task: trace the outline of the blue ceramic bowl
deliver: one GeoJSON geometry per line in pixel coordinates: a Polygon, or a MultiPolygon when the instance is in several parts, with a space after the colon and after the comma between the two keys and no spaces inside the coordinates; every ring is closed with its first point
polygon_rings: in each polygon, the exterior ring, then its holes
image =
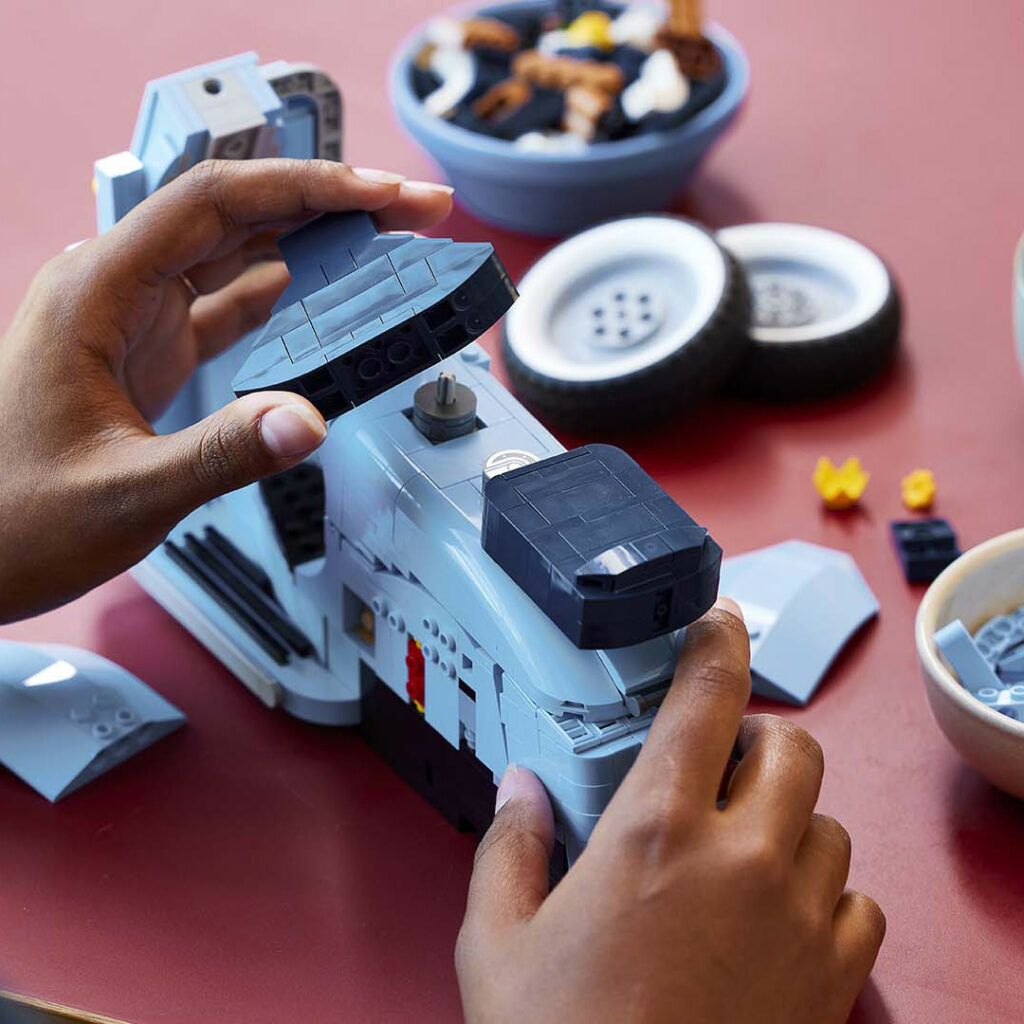
{"type": "MultiPolygon", "coordinates": [[[[733,120],[747,92],[750,77],[748,59],[736,39],[722,28],[711,24],[706,32],[723,54],[727,80],[722,94],[685,123],[667,131],[590,145],[582,154],[542,154],[520,151],[511,143],[466,130],[428,113],[411,87],[410,64],[422,44],[422,28],[404,42],[392,62],[389,77],[389,94],[402,126],[441,165],[461,204],[482,220],[514,231],[547,236],[568,234],[596,222],[623,215],[664,208],[680,192],[705,154],[733,120]]],[[[489,7],[477,12],[486,16],[525,9],[551,10],[551,0],[528,0],[520,4],[489,7]]],[[[465,9],[452,12],[457,16],[467,16],[465,9]]]]}

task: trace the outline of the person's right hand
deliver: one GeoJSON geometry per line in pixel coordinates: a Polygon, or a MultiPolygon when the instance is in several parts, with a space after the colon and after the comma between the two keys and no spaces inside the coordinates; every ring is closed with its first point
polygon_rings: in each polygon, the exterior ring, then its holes
{"type": "Polygon", "coordinates": [[[687,1024],[828,1024],[845,1020],[873,965],[884,934],[885,918],[871,898],[845,889],[850,860],[850,837],[836,820],[814,813],[823,771],[822,749],[805,731],[773,715],[743,716],[750,689],[748,638],[737,605],[727,600],[689,629],[675,679],[636,762],[600,820],[585,851],[554,891],[548,894],[548,861],[554,838],[550,804],[541,783],[527,770],[511,766],[500,784],[496,819],[479,848],[455,960],[468,1022],[683,1021],[687,1024]],[[738,738],[739,759],[722,802],[719,789],[738,738]]]}

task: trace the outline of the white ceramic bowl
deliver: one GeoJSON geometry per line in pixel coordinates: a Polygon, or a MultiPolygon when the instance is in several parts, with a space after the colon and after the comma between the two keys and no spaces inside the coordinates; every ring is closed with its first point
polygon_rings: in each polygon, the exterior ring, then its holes
{"type": "Polygon", "coordinates": [[[923,597],[916,617],[915,638],[930,707],[942,732],[967,763],[1000,789],[1024,800],[1024,723],[1007,718],[981,703],[963,688],[934,643],[934,632],[959,617],[972,634],[990,618],[1024,606],[1024,528],[995,537],[965,553],[935,580],[923,597]]]}

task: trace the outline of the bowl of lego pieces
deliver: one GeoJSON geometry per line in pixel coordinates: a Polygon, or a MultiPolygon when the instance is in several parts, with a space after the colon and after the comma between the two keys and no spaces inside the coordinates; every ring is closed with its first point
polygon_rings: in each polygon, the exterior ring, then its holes
{"type": "Polygon", "coordinates": [[[663,208],[677,196],[705,154],[733,120],[748,90],[749,66],[739,43],[721,27],[703,23],[698,0],[674,0],[671,9],[643,4],[585,6],[577,0],[527,0],[517,3],[439,15],[420,28],[398,51],[390,71],[390,96],[402,126],[438,163],[456,190],[456,200],[481,219],[507,229],[548,236],[567,234],[615,216],[663,208]]]}
{"type": "Polygon", "coordinates": [[[968,551],[942,572],[925,593],[916,616],[915,637],[930,707],[941,731],[966,762],[999,789],[1024,800],[1024,528],[996,537],[968,551]]]}

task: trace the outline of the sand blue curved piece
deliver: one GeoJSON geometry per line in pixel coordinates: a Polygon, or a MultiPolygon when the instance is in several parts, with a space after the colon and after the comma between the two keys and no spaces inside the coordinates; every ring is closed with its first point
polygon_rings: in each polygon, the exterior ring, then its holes
{"type": "Polygon", "coordinates": [[[130,673],[107,659],[81,649],[57,645],[32,645],[0,640],[0,762],[46,798],[56,802],[179,727],[186,716],[130,673]]]}
{"type": "MultiPolygon", "coordinates": [[[[389,71],[389,95],[401,125],[439,164],[456,191],[456,199],[478,218],[510,230],[546,236],[564,235],[600,221],[633,213],[665,208],[680,193],[704,156],[734,119],[749,89],[750,68],[745,54],[735,37],[717,25],[709,25],[706,33],[722,53],[727,78],[723,93],[686,123],[669,130],[591,145],[581,154],[534,153],[518,149],[512,143],[466,130],[428,112],[412,88],[410,71],[413,58],[423,44],[422,27],[399,48],[389,71]]],[[[550,10],[550,0],[533,0],[521,4],[487,7],[479,12],[485,15],[499,14],[504,10],[550,10]]],[[[457,16],[470,13],[464,6],[453,13],[457,16]]]]}
{"type": "Polygon", "coordinates": [[[761,696],[803,706],[810,700],[836,656],[856,631],[879,611],[878,602],[849,554],[798,540],[791,540],[771,547],[723,560],[719,591],[740,603],[750,635],[753,691],[761,696]]]}

